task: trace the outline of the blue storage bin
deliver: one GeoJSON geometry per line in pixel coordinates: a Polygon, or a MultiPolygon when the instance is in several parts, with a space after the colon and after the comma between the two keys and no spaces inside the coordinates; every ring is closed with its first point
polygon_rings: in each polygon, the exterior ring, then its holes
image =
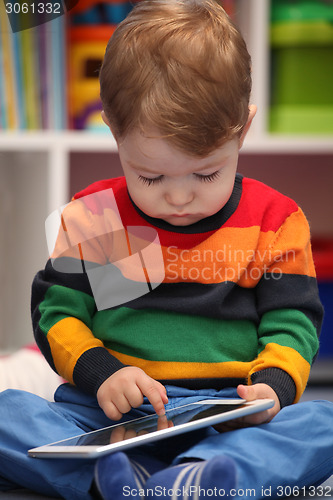
{"type": "Polygon", "coordinates": [[[333,281],[322,282],[318,281],[319,292],[320,298],[325,309],[325,313],[320,341],[319,357],[320,359],[329,358],[333,358],[333,281]]]}
{"type": "Polygon", "coordinates": [[[317,275],[318,285],[320,298],[324,308],[325,312],[320,341],[320,345],[318,358],[323,360],[332,359],[333,363],[333,240],[329,239],[315,239],[312,243],[314,261],[317,275]]]}

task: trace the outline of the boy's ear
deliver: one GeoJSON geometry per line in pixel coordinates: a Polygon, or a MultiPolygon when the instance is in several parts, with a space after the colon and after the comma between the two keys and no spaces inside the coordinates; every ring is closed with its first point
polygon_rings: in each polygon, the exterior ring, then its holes
{"type": "Polygon", "coordinates": [[[118,142],[116,136],[108,119],[103,109],[101,112],[101,116],[104,122],[109,128],[116,141],[117,142],[118,142]]]}
{"type": "Polygon", "coordinates": [[[249,131],[252,121],[255,116],[257,110],[257,106],[254,105],[250,105],[249,108],[249,114],[247,122],[242,132],[239,143],[239,148],[241,148],[243,144],[248,131],[249,131]]]}
{"type": "Polygon", "coordinates": [[[105,124],[110,128],[111,128],[110,125],[110,124],[108,120],[104,111],[103,109],[101,112],[101,114],[102,118],[105,124]]]}

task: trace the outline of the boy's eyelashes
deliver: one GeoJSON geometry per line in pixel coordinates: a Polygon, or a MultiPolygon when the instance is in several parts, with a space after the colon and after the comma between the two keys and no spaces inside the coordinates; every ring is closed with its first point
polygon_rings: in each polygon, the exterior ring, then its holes
{"type": "MultiPolygon", "coordinates": [[[[205,182],[212,182],[218,178],[220,174],[219,170],[207,175],[199,174],[194,173],[193,175],[199,180],[205,182]]],[[[162,181],[164,177],[163,175],[153,178],[146,177],[139,174],[138,178],[139,180],[148,186],[162,182],[162,181]]]]}
{"type": "Polygon", "coordinates": [[[159,177],[151,178],[145,177],[141,175],[139,175],[138,178],[141,181],[146,185],[149,186],[153,184],[157,184],[162,181],[163,175],[157,176],[159,177]]]}
{"type": "Polygon", "coordinates": [[[206,175],[200,174],[194,174],[196,178],[204,182],[211,182],[217,179],[220,175],[220,170],[216,171],[211,174],[206,175]]]}

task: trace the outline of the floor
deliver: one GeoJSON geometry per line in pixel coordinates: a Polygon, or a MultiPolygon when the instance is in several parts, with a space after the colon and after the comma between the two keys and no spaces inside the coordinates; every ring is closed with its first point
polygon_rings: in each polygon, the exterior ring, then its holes
{"type": "MultiPolygon", "coordinates": [[[[299,495],[284,497],[290,500],[302,499],[303,500],[326,500],[333,497],[333,476],[330,477],[320,488],[310,491],[305,495],[299,495]]],[[[333,402],[333,384],[322,386],[318,386],[318,381],[314,380],[312,385],[309,386],[302,397],[301,401],[324,399],[333,402]]],[[[24,490],[14,490],[16,491],[0,492],[0,500],[47,500],[52,498],[36,494],[32,492],[24,490]]]]}

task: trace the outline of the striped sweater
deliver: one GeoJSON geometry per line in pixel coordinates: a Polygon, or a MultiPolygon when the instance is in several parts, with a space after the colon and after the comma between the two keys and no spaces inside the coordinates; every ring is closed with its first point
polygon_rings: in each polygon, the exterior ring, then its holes
{"type": "Polygon", "coordinates": [[[305,388],[312,362],[318,350],[318,340],[323,312],[319,298],[311,250],[308,224],[301,210],[294,201],[261,183],[237,174],[232,194],[227,204],[217,214],[188,226],[174,226],[162,220],[148,217],[131,201],[124,177],[97,182],[76,195],[63,212],[54,250],[44,269],[35,276],[32,289],[32,318],[36,341],[52,368],[64,378],[89,393],[96,393],[100,385],[114,372],[127,365],[137,366],[162,383],[194,388],[221,388],[244,383],[268,383],[276,392],[283,407],[298,400],[305,388]]]}

